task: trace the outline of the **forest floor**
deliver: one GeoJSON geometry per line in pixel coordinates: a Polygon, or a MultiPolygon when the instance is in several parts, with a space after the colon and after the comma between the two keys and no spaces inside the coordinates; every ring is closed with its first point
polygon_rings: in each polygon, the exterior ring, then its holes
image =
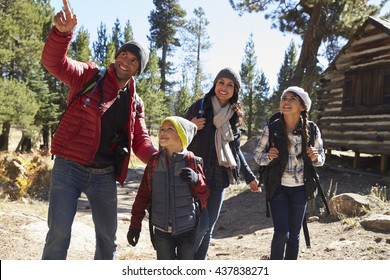
{"type": "MultiPolygon", "coordinates": [[[[272,220],[266,217],[265,197],[263,193],[251,193],[245,185],[233,185],[227,189],[220,217],[217,223],[207,259],[214,260],[253,260],[266,259],[269,253],[273,231],[272,220]]],[[[359,222],[364,217],[348,218],[338,220],[325,215],[320,215],[320,220],[308,224],[311,238],[311,249],[306,248],[303,237],[300,246],[299,259],[304,260],[390,260],[390,238],[388,234],[369,231],[363,229],[359,222]]],[[[4,199],[0,201],[0,260],[39,260],[41,256],[47,230],[47,216],[48,202],[26,199],[15,201],[4,199]]],[[[127,243],[126,235],[129,224],[131,206],[134,200],[143,170],[142,168],[129,168],[128,177],[123,187],[118,185],[118,192],[119,202],[118,206],[117,259],[152,260],[156,258],[155,253],[150,241],[147,218],[144,219],[141,236],[136,247],[132,247],[127,243]]],[[[326,165],[318,169],[325,193],[334,192],[338,194],[348,192],[358,193],[364,195],[369,195],[373,186],[389,186],[390,176],[381,175],[374,171],[368,172],[366,168],[357,171],[341,165],[346,162],[336,155],[333,160],[329,158],[326,165]]],[[[80,200],[72,231],[72,239],[68,254],[68,259],[79,260],[89,260],[93,259],[95,245],[94,228],[89,205],[84,196],[80,200]]],[[[375,213],[389,213],[389,203],[375,203],[368,215],[375,213]]],[[[386,197],[390,196],[388,187],[386,197]]]]}

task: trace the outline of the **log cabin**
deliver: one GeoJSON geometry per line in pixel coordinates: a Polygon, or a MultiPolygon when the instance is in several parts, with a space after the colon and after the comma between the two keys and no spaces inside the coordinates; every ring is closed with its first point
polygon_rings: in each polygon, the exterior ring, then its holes
{"type": "Polygon", "coordinates": [[[360,153],[364,153],[380,155],[380,169],[383,174],[388,170],[388,162],[390,154],[390,21],[376,18],[370,17],[357,30],[324,72],[320,78],[318,100],[318,124],[321,130],[325,146],[329,154],[332,149],[340,151],[352,150],[355,154],[354,167],[358,167],[360,153]]]}

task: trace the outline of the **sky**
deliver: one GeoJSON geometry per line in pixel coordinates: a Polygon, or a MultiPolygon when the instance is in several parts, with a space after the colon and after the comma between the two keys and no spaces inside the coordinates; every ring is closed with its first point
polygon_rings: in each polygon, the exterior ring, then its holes
{"type": "MultiPolygon", "coordinates": [[[[301,41],[299,37],[288,34],[284,34],[275,29],[271,29],[271,20],[264,20],[264,13],[246,13],[241,17],[230,5],[228,0],[179,0],[179,4],[187,13],[186,20],[194,17],[193,10],[198,7],[202,7],[209,22],[207,30],[212,46],[204,55],[202,61],[206,71],[213,79],[222,68],[230,67],[239,72],[244,55],[245,47],[252,32],[257,60],[257,68],[265,73],[272,90],[277,84],[277,75],[283,62],[284,56],[289,44],[293,39],[299,51],[301,41]]],[[[98,28],[102,22],[106,25],[109,35],[115,22],[118,17],[122,28],[129,19],[134,35],[134,39],[150,46],[146,36],[150,34],[150,25],[148,19],[150,13],[155,7],[152,0],[69,0],[69,4],[78,17],[78,24],[76,31],[82,26],[89,31],[91,42],[96,40],[98,28]]],[[[50,0],[57,13],[62,7],[62,0],[50,0]]]]}

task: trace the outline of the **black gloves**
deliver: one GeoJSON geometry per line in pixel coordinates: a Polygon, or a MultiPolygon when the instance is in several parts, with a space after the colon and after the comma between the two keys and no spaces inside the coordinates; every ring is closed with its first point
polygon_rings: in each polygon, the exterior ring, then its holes
{"type": "Polygon", "coordinates": [[[182,168],[180,173],[179,174],[183,181],[184,181],[191,184],[191,186],[195,185],[198,181],[198,176],[196,172],[190,168],[188,167],[184,167],[186,168],[182,168]]]}
{"type": "Polygon", "coordinates": [[[140,234],[140,230],[136,229],[129,229],[128,234],[127,232],[127,237],[128,243],[134,247],[138,242],[140,234]]]}

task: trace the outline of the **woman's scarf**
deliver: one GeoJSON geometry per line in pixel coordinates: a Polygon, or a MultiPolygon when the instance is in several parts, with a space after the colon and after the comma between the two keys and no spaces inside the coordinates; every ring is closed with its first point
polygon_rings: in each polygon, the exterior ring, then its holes
{"type": "Polygon", "coordinates": [[[212,96],[211,99],[212,102],[214,115],[213,122],[216,128],[215,139],[215,144],[218,161],[219,165],[229,168],[234,169],[237,165],[229,145],[229,142],[234,140],[234,136],[229,120],[234,115],[234,110],[229,106],[222,107],[219,102],[216,96],[212,96]]]}

